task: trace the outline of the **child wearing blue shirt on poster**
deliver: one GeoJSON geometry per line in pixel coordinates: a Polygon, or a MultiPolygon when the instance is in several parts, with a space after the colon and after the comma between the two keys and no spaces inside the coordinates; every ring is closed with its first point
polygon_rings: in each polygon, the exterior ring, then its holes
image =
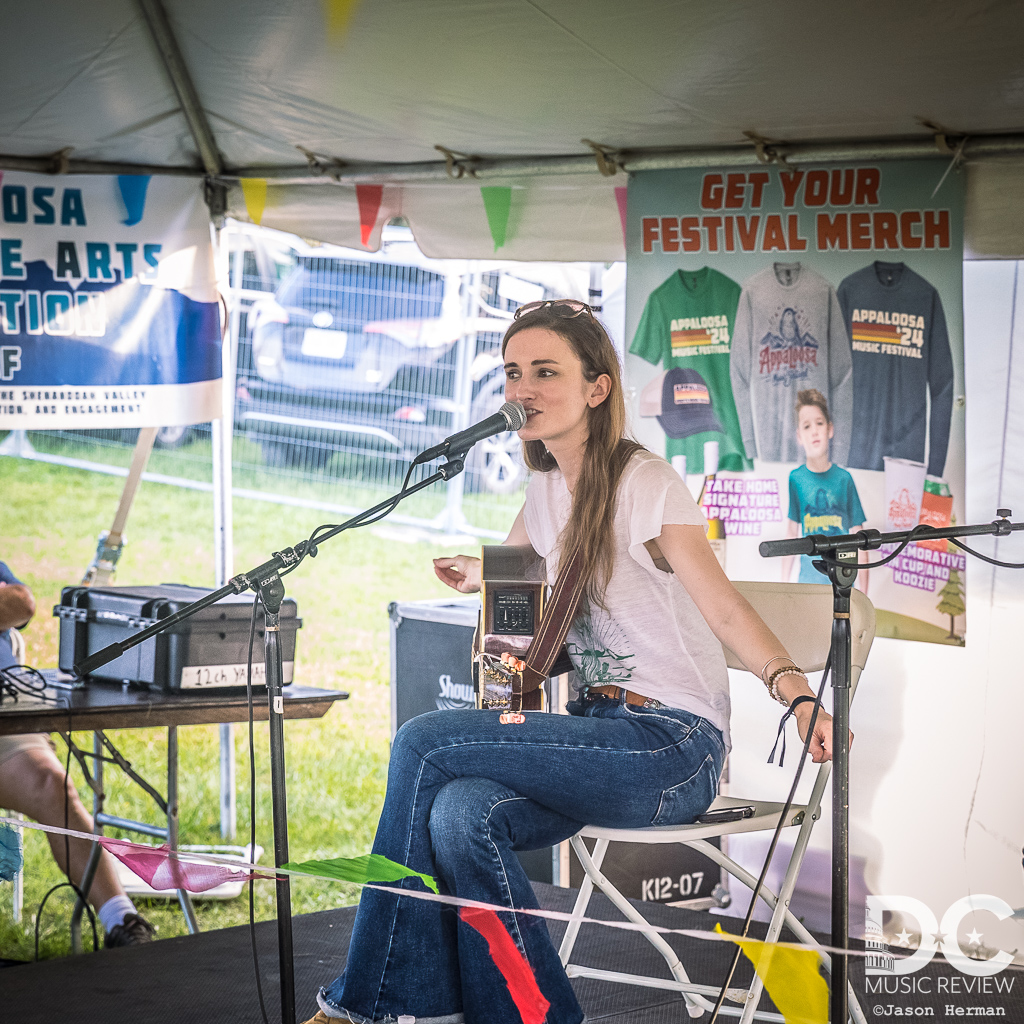
{"type": "MultiPolygon", "coordinates": [[[[824,394],[815,389],[799,391],[796,404],[797,438],[805,453],[805,465],[793,469],[789,478],[790,506],[788,516],[788,538],[813,534],[840,535],[859,531],[864,525],[865,517],[854,481],[848,471],[831,463],[829,459],[829,443],[835,433],[824,394]]],[[[798,583],[827,584],[829,579],[814,568],[812,556],[801,555],[798,583]]],[[[783,559],[782,578],[785,583],[791,580],[794,555],[783,559]]],[[[867,592],[867,571],[859,573],[860,588],[867,592]]]]}

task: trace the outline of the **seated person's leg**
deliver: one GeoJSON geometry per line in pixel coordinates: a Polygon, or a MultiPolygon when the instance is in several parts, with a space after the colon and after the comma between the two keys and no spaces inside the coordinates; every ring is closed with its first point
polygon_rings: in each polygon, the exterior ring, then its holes
{"type": "MultiPolygon", "coordinates": [[[[17,811],[40,823],[85,832],[92,832],[94,821],[83,806],[70,776],[65,781],[65,766],[60,763],[47,737],[40,733],[26,736],[0,737],[0,806],[17,811]]],[[[88,897],[100,916],[107,934],[106,945],[132,945],[152,940],[152,929],[139,914],[117,879],[112,856],[102,852],[88,897]]],[[[46,834],[54,857],[61,870],[77,884],[81,882],[93,845],[90,841],[54,834],[46,834]],[[65,855],[70,853],[70,871],[65,855]]]]}

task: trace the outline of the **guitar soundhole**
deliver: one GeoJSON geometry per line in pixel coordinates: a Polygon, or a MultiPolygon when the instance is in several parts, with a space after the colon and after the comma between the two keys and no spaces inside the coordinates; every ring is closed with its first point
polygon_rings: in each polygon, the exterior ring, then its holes
{"type": "Polygon", "coordinates": [[[534,631],[534,595],[531,591],[513,590],[511,591],[496,591],[493,596],[493,633],[505,635],[531,635],[534,631]]]}

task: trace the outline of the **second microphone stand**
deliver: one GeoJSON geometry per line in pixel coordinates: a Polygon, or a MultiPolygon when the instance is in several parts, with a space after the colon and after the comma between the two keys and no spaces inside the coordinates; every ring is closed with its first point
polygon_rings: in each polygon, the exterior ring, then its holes
{"type": "MultiPolygon", "coordinates": [[[[831,536],[818,534],[789,540],[763,542],[758,548],[762,557],[805,554],[821,557],[814,565],[827,575],[833,588],[833,619],[830,654],[833,691],[832,856],[831,943],[834,949],[849,949],[849,730],[852,669],[852,639],[850,625],[851,593],[857,577],[860,550],[876,550],[883,545],[905,546],[912,540],[956,539],[961,537],[987,535],[1005,536],[1016,531],[1024,531],[1024,523],[1011,523],[1009,509],[997,509],[998,520],[986,524],[936,529],[922,525],[908,531],[883,534],[876,530],[863,530],[855,534],[831,536]]],[[[830,1021],[834,1024],[846,1024],[848,1017],[848,956],[833,954],[830,975],[830,1021]]]]}

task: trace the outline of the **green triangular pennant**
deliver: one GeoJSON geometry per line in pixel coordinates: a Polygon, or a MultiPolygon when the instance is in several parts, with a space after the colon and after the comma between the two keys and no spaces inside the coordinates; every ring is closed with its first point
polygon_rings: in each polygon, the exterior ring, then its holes
{"type": "Polygon", "coordinates": [[[511,206],[512,187],[508,186],[482,186],[480,191],[484,204],[490,230],[496,251],[505,244],[511,206]]]}
{"type": "Polygon", "coordinates": [[[364,884],[372,882],[395,882],[407,877],[419,877],[432,892],[438,893],[438,887],[435,879],[428,875],[422,874],[377,854],[369,854],[354,858],[339,858],[327,860],[288,863],[282,866],[290,870],[300,871],[319,876],[364,884]]]}

